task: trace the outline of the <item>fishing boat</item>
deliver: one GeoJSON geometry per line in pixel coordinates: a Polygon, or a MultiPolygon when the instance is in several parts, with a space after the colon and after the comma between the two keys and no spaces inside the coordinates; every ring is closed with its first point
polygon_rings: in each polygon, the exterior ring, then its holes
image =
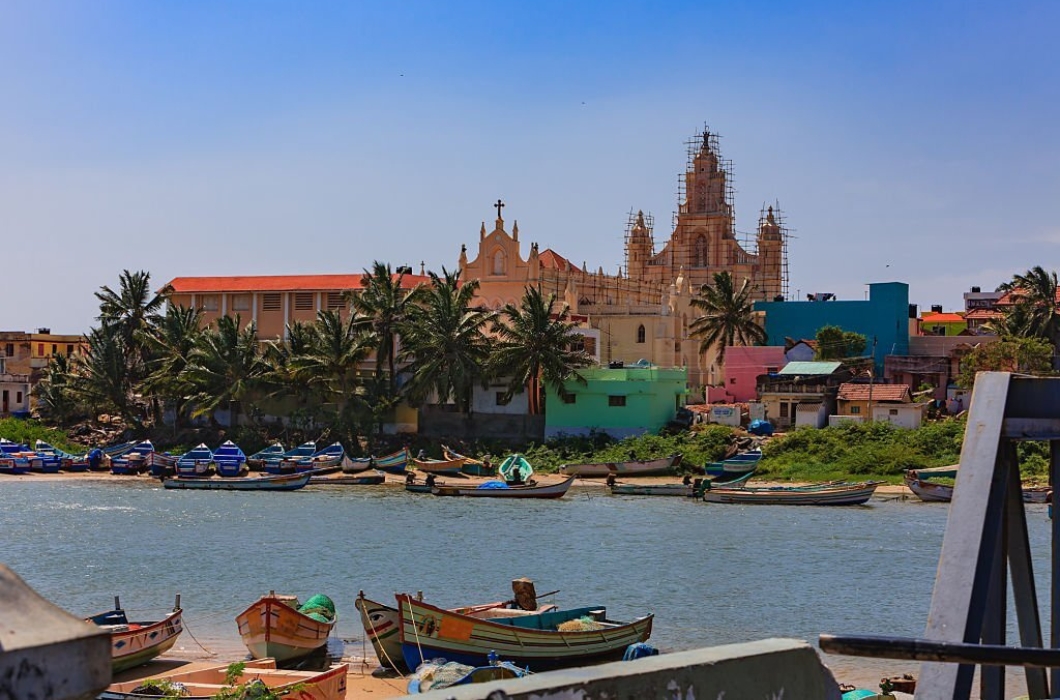
{"type": "Polygon", "coordinates": [[[374,458],[370,457],[364,458],[351,458],[347,453],[340,462],[340,470],[345,474],[357,474],[366,471],[375,467],[375,463],[374,458]]]}
{"type": "Polygon", "coordinates": [[[209,476],[213,471],[213,451],[206,445],[202,443],[177,458],[175,467],[177,475],[181,477],[200,477],[209,476]]]}
{"type": "MultiPolygon", "coordinates": [[[[934,480],[955,472],[945,471],[935,472],[925,469],[923,470],[907,470],[904,476],[904,484],[921,500],[927,502],[949,502],[953,499],[954,483],[936,481],[934,480]]],[[[1048,501],[1050,490],[1050,486],[1030,486],[1022,489],[1022,500],[1026,503],[1044,503],[1048,501]]]]}
{"type": "Polygon", "coordinates": [[[0,438],[0,473],[15,475],[28,473],[31,469],[30,464],[29,455],[33,453],[29,450],[28,446],[0,438]]]}
{"type": "Polygon", "coordinates": [[[67,460],[72,464],[75,459],[80,460],[79,465],[83,464],[85,469],[70,469],[70,471],[83,471],[87,469],[86,455],[74,455],[61,450],[41,440],[37,439],[34,444],[33,453],[42,459],[39,468],[35,468],[31,459],[31,471],[41,471],[45,473],[57,473],[62,469],[63,459],[67,460]]]}
{"type": "Polygon", "coordinates": [[[699,497],[703,490],[723,484],[727,488],[732,488],[743,484],[753,476],[753,472],[732,477],[729,481],[719,482],[711,479],[687,478],[682,483],[670,484],[645,484],[612,482],[608,483],[612,495],[671,496],[699,497]]]}
{"type": "Polygon", "coordinates": [[[418,694],[449,687],[524,677],[530,674],[529,670],[506,661],[500,661],[494,653],[486,666],[472,666],[436,659],[422,663],[408,681],[407,692],[410,694],[418,694]]]}
{"type": "Polygon", "coordinates": [[[397,474],[402,474],[405,472],[409,458],[409,454],[407,448],[401,448],[400,450],[382,457],[373,457],[374,467],[388,473],[397,474]]]}
{"type": "Polygon", "coordinates": [[[576,477],[570,475],[564,480],[555,484],[543,485],[534,484],[514,485],[501,481],[488,481],[476,487],[451,485],[436,485],[431,492],[435,496],[480,497],[497,498],[527,498],[550,499],[562,498],[566,494],[576,477]]]}
{"type": "Polygon", "coordinates": [[[247,458],[243,451],[233,442],[229,440],[221,444],[213,453],[214,465],[218,476],[226,478],[241,477],[249,471],[247,464],[247,458]]]}
{"type": "Polygon", "coordinates": [[[129,475],[141,473],[147,469],[147,457],[156,451],[151,440],[145,440],[135,444],[131,449],[125,450],[116,456],[110,455],[110,470],[112,474],[121,475],[129,475]]]}
{"type": "Polygon", "coordinates": [[[707,463],[704,468],[704,473],[708,476],[718,479],[730,481],[744,474],[751,474],[756,470],[758,462],[762,459],[762,452],[760,448],[755,448],[734,455],[719,461],[707,463]]]}
{"type": "Polygon", "coordinates": [[[256,601],[236,617],[239,633],[253,658],[275,658],[279,663],[301,658],[325,645],[337,618],[332,600],[324,595],[313,596],[302,606],[295,596],[279,595],[271,592],[256,601]]]}
{"type": "Polygon", "coordinates": [[[378,470],[370,474],[359,473],[353,474],[344,474],[339,476],[319,475],[311,475],[309,484],[314,486],[319,485],[331,486],[346,485],[363,486],[361,485],[379,485],[385,482],[385,473],[378,470]]]}
{"type": "Polygon", "coordinates": [[[113,610],[91,616],[85,620],[110,631],[112,644],[112,672],[114,673],[146,663],[172,648],[182,631],[182,611],[178,594],[173,610],[160,620],[145,622],[129,621],[125,611],[121,607],[119,597],[115,597],[113,610]]]}
{"type": "MultiPolygon", "coordinates": [[[[222,691],[231,690],[233,698],[240,688],[254,688],[262,685],[270,691],[272,697],[306,700],[343,700],[346,695],[348,664],[339,664],[322,671],[278,670],[274,659],[261,659],[244,662],[240,673],[234,675],[232,665],[215,666],[111,684],[103,693],[98,696],[98,700],[135,700],[159,697],[159,692],[170,688],[179,691],[181,700],[209,700],[218,697],[222,691]]],[[[252,697],[251,692],[238,697],[252,697]]]]}
{"type": "Polygon", "coordinates": [[[273,443],[267,447],[247,457],[247,465],[250,470],[257,471],[263,471],[264,467],[267,462],[277,462],[282,459],[286,451],[284,447],[281,443],[273,443]]]}
{"type": "Polygon", "coordinates": [[[458,475],[462,473],[462,468],[467,458],[439,460],[413,458],[411,461],[413,467],[418,470],[429,474],[458,475]]]}
{"type": "Polygon", "coordinates": [[[497,470],[498,475],[507,483],[523,484],[528,483],[534,472],[532,467],[528,461],[520,454],[516,453],[509,456],[498,465],[497,470]]]}
{"type": "Polygon", "coordinates": [[[335,442],[320,450],[313,452],[310,456],[299,459],[282,460],[280,464],[281,471],[319,471],[323,469],[339,468],[345,455],[345,450],[341,443],[335,442]]]}
{"type": "MultiPolygon", "coordinates": [[[[89,453],[77,454],[69,453],[37,438],[34,445],[34,450],[38,455],[53,457],[58,460],[61,470],[71,472],[83,472],[89,470],[89,453]]],[[[103,454],[97,449],[92,450],[101,456],[103,454]]]]}
{"type": "Polygon", "coordinates": [[[651,614],[628,623],[607,620],[605,607],[588,607],[503,618],[481,618],[433,606],[406,594],[398,594],[396,598],[400,619],[399,631],[403,657],[408,668],[416,668],[423,662],[438,658],[474,666],[487,665],[491,651],[519,666],[525,666],[535,671],[583,665],[595,662],[621,659],[625,650],[630,644],[647,641],[651,633],[653,618],[651,614]]]}
{"type": "Polygon", "coordinates": [[[779,486],[771,487],[711,488],[704,491],[702,497],[704,501],[712,503],[756,504],[769,505],[861,505],[869,500],[881,482],[870,481],[857,483],[836,483],[818,486],[779,486]]]}
{"type": "Polygon", "coordinates": [[[679,452],[669,456],[648,460],[633,460],[597,463],[567,464],[561,466],[559,470],[562,474],[591,478],[606,477],[609,473],[618,476],[639,476],[662,475],[671,473],[672,469],[681,463],[682,456],[679,452]]]}
{"type": "Polygon", "coordinates": [[[263,470],[272,474],[277,474],[295,471],[295,464],[299,461],[313,456],[316,452],[316,442],[310,441],[298,446],[286,452],[278,458],[268,460],[263,462],[263,470]]]}
{"type": "Polygon", "coordinates": [[[301,489],[309,483],[313,475],[309,472],[272,475],[259,477],[229,478],[196,477],[176,476],[162,480],[162,486],[167,489],[224,490],[255,491],[291,491],[301,489]]]}
{"type": "Polygon", "coordinates": [[[462,473],[472,476],[487,477],[497,474],[495,466],[490,463],[488,459],[482,460],[475,459],[461,454],[449,448],[445,445],[442,445],[443,458],[452,460],[461,459],[465,460],[461,468],[462,473]]]}

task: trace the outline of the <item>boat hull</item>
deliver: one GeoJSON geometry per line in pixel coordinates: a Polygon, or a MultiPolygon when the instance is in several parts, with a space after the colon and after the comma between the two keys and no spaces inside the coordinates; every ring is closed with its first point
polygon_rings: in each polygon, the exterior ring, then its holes
{"type": "Polygon", "coordinates": [[[863,484],[837,485],[822,487],[713,488],[705,491],[702,497],[704,501],[711,503],[746,504],[753,505],[797,505],[832,506],[861,505],[869,501],[880,483],[867,482],[863,484]]]}
{"type": "Polygon", "coordinates": [[[260,477],[217,479],[206,477],[177,477],[165,479],[162,484],[165,489],[265,491],[291,491],[301,489],[308,484],[313,475],[309,472],[260,477]]]}
{"type": "Polygon", "coordinates": [[[671,469],[679,465],[682,457],[679,453],[666,457],[643,461],[635,460],[617,462],[576,464],[568,464],[560,467],[559,472],[563,474],[591,478],[607,477],[610,473],[619,476],[640,476],[663,475],[669,473],[671,469]]]}
{"type": "Polygon", "coordinates": [[[147,663],[172,648],[183,630],[182,619],[182,610],[176,609],[160,621],[132,623],[113,625],[100,624],[97,620],[119,613],[124,620],[124,612],[120,610],[102,614],[88,619],[103,627],[111,627],[112,672],[115,673],[147,663]]]}
{"type": "Polygon", "coordinates": [[[244,643],[253,658],[275,658],[279,663],[301,658],[325,645],[336,621],[322,622],[302,614],[288,604],[281,598],[274,596],[263,596],[236,617],[239,632],[244,643]]]}
{"type": "Polygon", "coordinates": [[[953,485],[936,483],[929,480],[919,478],[914,472],[910,472],[905,475],[904,480],[905,485],[921,500],[927,502],[951,502],[953,495],[953,485]]]}
{"type": "Polygon", "coordinates": [[[563,481],[556,484],[541,486],[510,486],[506,488],[489,489],[481,488],[472,488],[457,486],[435,486],[431,492],[436,496],[445,496],[495,498],[537,498],[542,499],[561,498],[566,494],[576,477],[570,476],[563,481]]]}
{"type": "Polygon", "coordinates": [[[419,471],[441,475],[460,475],[466,461],[463,457],[458,459],[440,460],[427,460],[411,459],[412,466],[419,471]]]}
{"type": "Polygon", "coordinates": [[[475,666],[487,665],[490,651],[518,666],[527,666],[533,671],[584,665],[588,663],[620,659],[629,644],[646,641],[650,637],[653,619],[651,615],[626,623],[615,623],[603,620],[603,629],[567,632],[537,628],[532,625],[551,626],[551,620],[570,619],[584,615],[603,616],[604,608],[591,608],[509,618],[504,622],[463,615],[424,603],[404,594],[397,595],[403,656],[408,668],[416,668],[421,662],[439,658],[475,666]]]}

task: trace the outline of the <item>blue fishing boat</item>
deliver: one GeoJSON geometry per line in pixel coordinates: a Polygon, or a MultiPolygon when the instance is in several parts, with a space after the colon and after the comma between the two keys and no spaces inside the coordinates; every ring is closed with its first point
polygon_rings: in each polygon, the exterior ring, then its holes
{"type": "Polygon", "coordinates": [[[199,477],[211,475],[213,467],[213,452],[204,444],[200,444],[177,458],[175,466],[176,474],[180,476],[195,476],[199,477]]]}
{"type": "Polygon", "coordinates": [[[220,445],[213,453],[214,464],[218,475],[225,478],[239,477],[248,472],[247,457],[237,445],[229,440],[220,445]]]}
{"type": "Polygon", "coordinates": [[[314,471],[339,467],[345,455],[345,450],[341,443],[335,442],[307,457],[295,460],[285,460],[280,463],[281,472],[294,472],[314,471]]]}
{"type": "Polygon", "coordinates": [[[29,457],[32,453],[26,445],[0,438],[0,473],[16,475],[30,472],[30,464],[29,457]]]}
{"type": "Polygon", "coordinates": [[[78,455],[66,452],[44,441],[39,439],[35,441],[34,450],[38,455],[50,457],[57,460],[62,470],[72,472],[80,472],[87,471],[89,466],[87,453],[78,455]]]}
{"type": "Polygon", "coordinates": [[[131,448],[124,451],[118,456],[111,455],[110,462],[110,470],[112,474],[123,475],[139,474],[148,467],[148,456],[155,452],[153,444],[149,439],[134,444],[131,448]]]}
{"type": "Polygon", "coordinates": [[[266,463],[271,462],[279,462],[283,457],[286,451],[285,447],[280,443],[273,443],[267,447],[247,457],[247,466],[252,471],[263,471],[266,463]]]}
{"type": "Polygon", "coordinates": [[[149,474],[154,477],[160,478],[175,474],[176,470],[176,463],[180,456],[169,453],[152,452],[148,455],[146,460],[149,474]]]}
{"type": "Polygon", "coordinates": [[[720,461],[707,463],[704,468],[704,473],[712,478],[717,483],[732,481],[744,475],[748,475],[753,473],[762,457],[762,452],[759,447],[733,455],[720,461]]]}
{"type": "Polygon", "coordinates": [[[300,445],[285,453],[277,459],[272,459],[266,460],[263,464],[263,470],[270,474],[274,474],[291,473],[296,471],[294,465],[300,460],[311,457],[316,453],[316,442],[310,441],[300,445]]]}
{"type": "Polygon", "coordinates": [[[407,448],[401,448],[400,450],[382,457],[372,458],[372,466],[385,472],[395,474],[404,474],[409,460],[409,454],[407,448]]]}
{"type": "Polygon", "coordinates": [[[162,484],[165,489],[223,490],[258,491],[291,491],[300,489],[307,485],[312,476],[311,472],[297,473],[233,479],[223,479],[208,477],[187,477],[179,476],[165,479],[162,484]]]}

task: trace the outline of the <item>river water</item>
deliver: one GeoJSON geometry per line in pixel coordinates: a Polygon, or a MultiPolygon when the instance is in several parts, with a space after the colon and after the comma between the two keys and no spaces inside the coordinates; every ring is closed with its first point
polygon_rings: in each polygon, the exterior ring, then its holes
{"type": "MultiPolygon", "coordinates": [[[[204,650],[234,659],[243,651],[233,616],[270,589],[302,597],[324,592],[335,600],[340,618],[336,630],[352,657],[364,650],[363,632],[353,603],[358,591],[387,602],[394,591],[423,591],[428,602],[450,606],[509,598],[511,578],[533,577],[539,593],[559,589],[553,600],[562,606],[606,605],[612,619],[628,619],[651,611],[656,614],[652,643],[665,652],[776,636],[814,640],[820,632],[920,636],[924,631],[948,505],[878,499],[863,507],[829,508],[706,504],[680,498],[614,497],[597,487],[575,488],[561,501],[458,499],[408,494],[396,487],[310,487],[291,493],[166,491],[151,480],[7,481],[0,477],[0,559],[49,600],[78,615],[107,610],[116,594],[133,617],[157,619],[181,593],[187,631],[175,651],[193,657],[204,650]]],[[[1031,506],[1028,517],[1043,617],[1047,621],[1049,523],[1044,506],[1031,506]]],[[[845,669],[916,670],[916,665],[828,656],[826,660],[842,679],[845,669]]]]}

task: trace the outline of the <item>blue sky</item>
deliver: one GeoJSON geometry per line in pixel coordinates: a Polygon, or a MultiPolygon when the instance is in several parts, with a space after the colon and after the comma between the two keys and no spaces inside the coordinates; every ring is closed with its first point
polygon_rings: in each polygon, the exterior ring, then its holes
{"type": "Polygon", "coordinates": [[[722,154],[733,161],[738,231],[753,231],[761,205],[778,200],[795,234],[789,245],[791,293],[830,291],[845,299],[863,298],[867,282],[906,281],[914,303],[958,308],[969,286],[992,287],[1035,264],[1057,269],[1060,232],[1054,205],[1060,186],[1060,59],[1055,31],[1060,15],[1058,3],[884,2],[713,3],[267,2],[60,2],[8,0],[0,5],[0,221],[6,256],[0,329],[85,332],[99,311],[93,291],[116,283],[121,269],[148,270],[159,285],[178,275],[357,273],[375,261],[454,268],[463,242],[474,252],[480,223],[496,215],[490,204],[502,197],[507,221],[518,220],[522,239],[612,272],[623,262],[623,230],[631,208],[655,214],[657,243],[668,236],[687,140],[706,124],[722,136],[722,154]]]}

